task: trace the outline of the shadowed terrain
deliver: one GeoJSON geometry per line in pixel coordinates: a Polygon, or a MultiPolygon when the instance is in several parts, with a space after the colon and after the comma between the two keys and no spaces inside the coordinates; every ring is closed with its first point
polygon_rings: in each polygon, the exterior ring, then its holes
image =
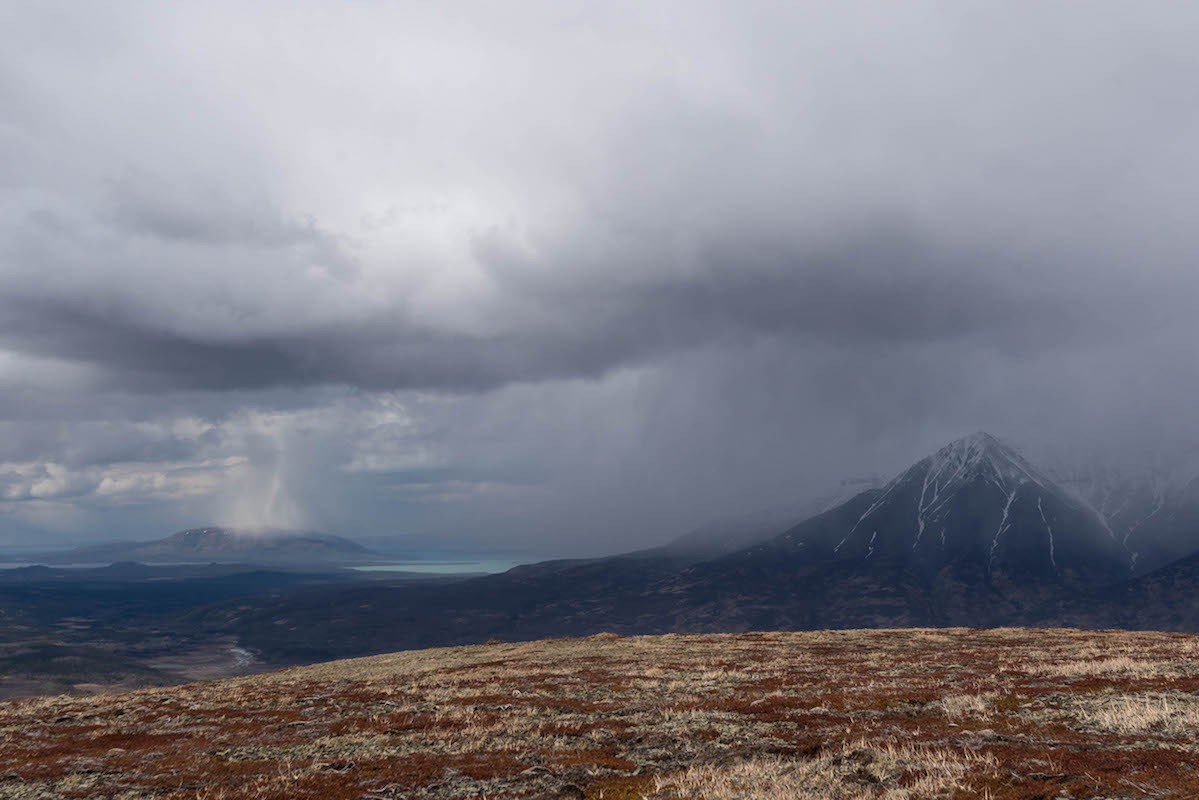
{"type": "Polygon", "coordinates": [[[611,798],[969,798],[1192,798],[1199,795],[1199,637],[1181,634],[1010,629],[928,629],[640,637],[601,636],[406,652],[316,665],[245,678],[92,697],[49,697],[0,703],[0,798],[254,798],[611,798]]]}
{"type": "Polygon", "coordinates": [[[354,580],[354,573],[330,570],[309,572],[272,570],[245,565],[199,565],[156,567],[128,563],[93,569],[64,569],[29,567],[0,571],[0,698],[29,694],[139,687],[246,674],[254,658],[231,637],[195,631],[180,624],[180,615],[209,603],[246,602],[253,596],[271,596],[298,587],[354,580]]]}

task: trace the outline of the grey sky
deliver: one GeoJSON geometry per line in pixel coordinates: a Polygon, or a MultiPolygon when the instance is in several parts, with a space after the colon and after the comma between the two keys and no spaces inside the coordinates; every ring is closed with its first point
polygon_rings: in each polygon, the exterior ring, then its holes
{"type": "Polygon", "coordinates": [[[1199,8],[1179,3],[546,3],[0,3],[0,544],[154,535],[209,522],[309,526],[371,538],[410,533],[558,552],[596,552],[665,539],[711,517],[791,502],[854,473],[895,470],[947,438],[984,427],[1034,449],[1197,440],[1199,240],[1192,217],[1199,204],[1199,8]]]}

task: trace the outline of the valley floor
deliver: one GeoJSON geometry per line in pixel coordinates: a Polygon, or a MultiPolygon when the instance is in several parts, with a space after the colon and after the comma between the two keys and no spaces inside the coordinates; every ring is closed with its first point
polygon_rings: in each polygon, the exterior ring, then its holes
{"type": "Polygon", "coordinates": [[[586,638],[415,651],[337,662],[230,680],[85,697],[46,697],[0,703],[0,798],[166,798],[288,800],[295,798],[782,798],[1199,798],[1199,635],[1011,629],[945,629],[586,638]]]}

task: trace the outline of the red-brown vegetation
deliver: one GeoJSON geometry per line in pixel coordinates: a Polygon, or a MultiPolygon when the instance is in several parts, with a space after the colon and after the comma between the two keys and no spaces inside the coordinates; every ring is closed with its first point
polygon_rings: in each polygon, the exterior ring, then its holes
{"type": "Polygon", "coordinates": [[[1199,798],[1199,637],[1152,633],[952,629],[570,639],[412,652],[326,664],[240,679],[90,697],[49,696],[0,704],[0,797],[237,800],[376,798],[554,797],[577,786],[588,799],[772,797],[889,798],[1199,798]]]}

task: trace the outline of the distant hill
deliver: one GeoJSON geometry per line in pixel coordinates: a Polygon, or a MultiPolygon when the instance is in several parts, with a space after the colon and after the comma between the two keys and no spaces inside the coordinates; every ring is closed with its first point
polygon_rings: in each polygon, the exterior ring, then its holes
{"type": "Polygon", "coordinates": [[[145,542],[119,542],[86,546],[37,558],[47,563],[143,562],[148,563],[181,562],[188,563],[233,562],[264,564],[321,564],[358,563],[377,560],[378,556],[358,543],[341,537],[320,533],[286,531],[248,532],[220,527],[207,527],[181,531],[162,539],[145,542]]]}

